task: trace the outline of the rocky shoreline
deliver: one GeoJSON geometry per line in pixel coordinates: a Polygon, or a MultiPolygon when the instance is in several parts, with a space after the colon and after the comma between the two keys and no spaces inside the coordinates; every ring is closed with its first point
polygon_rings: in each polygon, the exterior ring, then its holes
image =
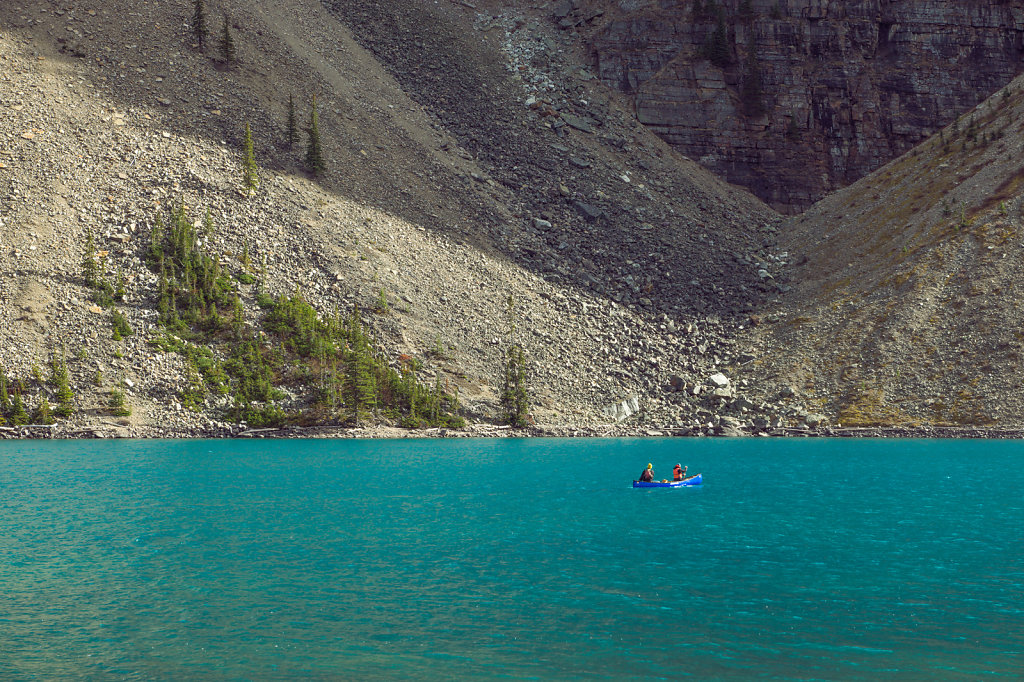
{"type": "Polygon", "coordinates": [[[579,426],[537,426],[521,429],[484,423],[471,424],[462,429],[438,428],[415,430],[380,425],[363,427],[293,427],[250,429],[242,425],[215,427],[172,429],[106,423],[92,426],[50,425],[28,425],[16,427],[0,427],[0,440],[25,439],[201,439],[222,438],[321,439],[328,438],[351,439],[502,438],[657,438],[675,437],[698,438],[704,437],[839,438],[972,439],[1024,439],[1024,427],[991,428],[952,426],[779,428],[767,430],[745,429],[720,426],[702,430],[676,427],[655,428],[633,425],[579,426]]]}

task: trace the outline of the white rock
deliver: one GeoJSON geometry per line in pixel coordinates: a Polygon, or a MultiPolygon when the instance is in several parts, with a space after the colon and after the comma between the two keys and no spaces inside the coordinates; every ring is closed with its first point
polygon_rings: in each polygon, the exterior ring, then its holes
{"type": "Polygon", "coordinates": [[[718,388],[725,388],[729,386],[730,380],[723,374],[720,372],[712,375],[708,378],[708,382],[712,385],[718,388]]]}

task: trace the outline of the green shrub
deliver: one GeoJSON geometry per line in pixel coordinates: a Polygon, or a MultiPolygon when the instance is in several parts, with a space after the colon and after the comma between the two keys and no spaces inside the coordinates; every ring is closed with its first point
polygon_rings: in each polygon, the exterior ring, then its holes
{"type": "Polygon", "coordinates": [[[132,412],[126,403],[123,391],[115,388],[111,390],[108,402],[108,407],[112,415],[120,417],[130,416],[132,412]]]}
{"type": "Polygon", "coordinates": [[[124,314],[117,310],[111,311],[111,320],[113,328],[113,340],[120,340],[125,337],[133,335],[134,331],[129,324],[124,314]]]}

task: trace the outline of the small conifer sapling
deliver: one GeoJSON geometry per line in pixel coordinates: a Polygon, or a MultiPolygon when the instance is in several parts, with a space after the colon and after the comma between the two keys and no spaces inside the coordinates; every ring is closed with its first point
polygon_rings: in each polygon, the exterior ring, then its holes
{"type": "Polygon", "coordinates": [[[123,417],[131,415],[131,410],[126,403],[124,393],[119,389],[115,388],[111,390],[108,402],[108,406],[113,416],[123,417]]]}
{"type": "Polygon", "coordinates": [[[53,410],[54,414],[64,418],[70,417],[75,412],[74,395],[69,382],[69,375],[62,351],[59,355],[55,353],[51,359],[51,373],[50,382],[55,390],[55,396],[58,402],[57,408],[53,410]]]}
{"type": "Polygon", "coordinates": [[[299,136],[298,127],[294,103],[294,97],[289,95],[286,129],[286,142],[289,146],[293,145],[299,141],[299,136]]]}
{"type": "Polygon", "coordinates": [[[225,16],[223,19],[223,24],[221,40],[221,56],[224,64],[230,67],[236,61],[236,57],[234,41],[230,30],[228,18],[225,16]]]}

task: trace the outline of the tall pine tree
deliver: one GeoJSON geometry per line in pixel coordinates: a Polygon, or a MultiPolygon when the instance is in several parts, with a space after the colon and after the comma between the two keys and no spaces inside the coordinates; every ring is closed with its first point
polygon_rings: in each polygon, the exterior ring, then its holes
{"type": "Polygon", "coordinates": [[[246,121],[245,126],[243,146],[243,184],[248,196],[254,196],[259,186],[258,167],[255,159],[250,125],[246,121]]]}
{"type": "Polygon", "coordinates": [[[9,420],[12,426],[19,426],[29,424],[29,415],[26,413],[20,392],[15,392],[12,399],[12,406],[9,420]]]}
{"type": "Polygon", "coordinates": [[[500,400],[505,421],[508,425],[519,428],[528,426],[529,398],[526,385],[526,360],[522,346],[514,342],[508,349],[503,360],[503,370],[500,400]]]}
{"type": "Polygon", "coordinates": [[[8,381],[4,371],[0,368],[0,425],[5,425],[11,413],[12,406],[8,392],[8,381]]]}
{"type": "Polygon", "coordinates": [[[224,16],[221,40],[221,51],[222,61],[229,67],[236,61],[236,57],[234,41],[231,33],[227,16],[224,16]]]}
{"type": "Polygon", "coordinates": [[[509,425],[519,428],[528,426],[529,397],[527,386],[525,354],[522,345],[516,341],[517,330],[514,298],[510,294],[507,300],[507,312],[509,319],[509,344],[502,358],[502,372],[500,378],[500,392],[499,399],[503,412],[504,421],[509,425]]]}
{"type": "Polygon", "coordinates": [[[205,48],[207,31],[206,13],[204,0],[195,0],[194,12],[192,20],[192,33],[201,51],[205,48]]]}
{"type": "Polygon", "coordinates": [[[363,330],[356,309],[350,318],[349,335],[350,349],[347,360],[348,366],[345,384],[346,402],[351,410],[351,417],[354,425],[358,425],[363,418],[376,408],[376,383],[374,373],[374,363],[369,341],[363,330]]]}
{"type": "Polygon", "coordinates": [[[40,402],[32,414],[32,424],[49,425],[54,423],[52,412],[47,397],[44,395],[40,397],[40,402]]]}

